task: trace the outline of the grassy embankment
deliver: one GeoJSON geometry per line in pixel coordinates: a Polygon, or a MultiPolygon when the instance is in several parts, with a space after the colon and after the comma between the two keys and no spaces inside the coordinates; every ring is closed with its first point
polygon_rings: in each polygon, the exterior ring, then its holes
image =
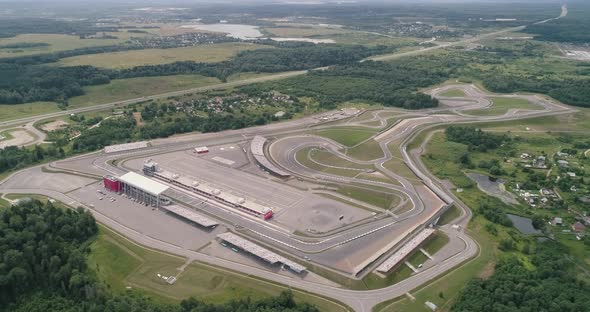
{"type": "MultiPolygon", "coordinates": [[[[189,264],[181,274],[177,269],[185,263],[184,259],[166,254],[137,245],[129,241],[101,225],[100,232],[95,242],[91,246],[91,252],[88,260],[89,268],[95,271],[99,279],[105,282],[114,292],[133,291],[138,291],[163,302],[172,302],[193,296],[203,301],[211,303],[222,303],[232,300],[249,297],[255,299],[277,295],[287,287],[247,276],[220,268],[198,263],[189,264]],[[173,285],[169,285],[155,274],[163,274],[168,276],[180,274],[177,282],[173,285]]],[[[317,296],[294,290],[296,300],[307,302],[316,305],[322,311],[347,311],[344,307],[336,303],[317,296]]]]}

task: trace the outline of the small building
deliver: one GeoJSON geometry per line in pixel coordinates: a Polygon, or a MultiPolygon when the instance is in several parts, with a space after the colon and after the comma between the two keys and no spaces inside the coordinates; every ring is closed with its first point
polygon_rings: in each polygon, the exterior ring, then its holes
{"type": "Polygon", "coordinates": [[[576,173],[574,172],[567,172],[566,174],[570,177],[576,177],[576,173]]]}
{"type": "Polygon", "coordinates": [[[555,217],[551,222],[552,225],[555,226],[559,226],[563,225],[563,221],[562,218],[558,217],[555,217]]]}
{"type": "Polygon", "coordinates": [[[202,147],[198,147],[194,148],[195,152],[195,153],[200,154],[208,153],[209,151],[209,149],[205,146],[200,146],[202,147]]]}
{"type": "Polygon", "coordinates": [[[283,111],[279,111],[275,113],[274,116],[274,117],[278,118],[282,118],[286,113],[283,111]]]}
{"type": "Polygon", "coordinates": [[[557,165],[561,167],[567,167],[569,166],[569,162],[565,160],[557,160],[557,165]]]}
{"type": "Polygon", "coordinates": [[[571,227],[573,231],[579,233],[584,232],[586,227],[580,222],[578,221],[573,224],[572,225],[571,227]]]}
{"type": "Polygon", "coordinates": [[[562,152],[558,152],[555,154],[559,157],[567,157],[570,155],[567,153],[562,152]]]}

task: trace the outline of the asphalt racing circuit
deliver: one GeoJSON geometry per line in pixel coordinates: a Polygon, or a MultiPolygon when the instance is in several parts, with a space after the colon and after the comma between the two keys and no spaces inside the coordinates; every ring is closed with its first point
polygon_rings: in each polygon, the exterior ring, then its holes
{"type": "Polygon", "coordinates": [[[486,94],[473,85],[457,84],[440,87],[427,91],[443,103],[439,108],[416,111],[397,109],[329,112],[296,120],[257,127],[204,134],[193,134],[150,141],[148,147],[108,153],[101,151],[19,171],[0,182],[0,194],[39,194],[53,198],[73,207],[81,206],[90,210],[99,222],[139,244],[187,258],[187,262],[199,261],[279,283],[337,300],[355,311],[370,311],[378,303],[409,293],[477,255],[479,245],[463,231],[471,217],[470,210],[428,172],[419,159],[424,146],[410,150],[406,147],[419,133],[443,124],[463,124],[512,120],[569,113],[574,109],[537,95],[492,95],[524,99],[537,106],[536,111],[513,108],[498,116],[473,114],[493,105],[490,94],[486,94]],[[175,180],[195,181],[190,186],[159,181],[168,188],[161,194],[178,206],[218,226],[200,226],[171,214],[164,204],[161,208],[147,206],[115,192],[104,191],[102,179],[106,175],[120,177],[129,172],[141,173],[146,160],[155,163],[175,180]],[[419,268],[411,267],[414,273],[396,284],[375,290],[349,290],[329,279],[329,274],[338,274],[350,279],[361,279],[382,269],[404,265],[402,252],[426,231],[442,231],[450,241],[419,268]],[[348,153],[349,148],[321,135],[321,130],[343,127],[373,129],[374,134],[363,142],[374,142],[383,156],[361,160],[348,153]],[[340,186],[383,192],[396,199],[390,208],[377,207],[334,191],[340,186]],[[244,246],[258,245],[271,260],[259,261],[255,251],[235,253],[218,243],[228,231],[248,241],[244,246]],[[246,201],[254,206],[272,208],[274,213],[271,219],[265,220],[237,207],[246,201]],[[438,219],[452,204],[460,207],[463,213],[449,225],[437,226],[438,219]],[[460,97],[444,97],[440,95],[451,89],[460,89],[465,95],[460,97]],[[316,151],[335,162],[323,164],[308,151],[316,151]],[[262,156],[267,160],[262,164],[253,153],[254,148],[262,148],[262,156]],[[194,191],[198,185],[210,187],[211,193],[194,191]],[[208,153],[196,154],[195,147],[208,146],[208,153]],[[274,262],[293,263],[290,271],[274,262]],[[303,267],[305,272],[294,272],[294,262],[303,267]],[[269,172],[273,168],[280,170],[280,177],[269,172]],[[252,147],[254,138],[265,144],[252,147]],[[239,204],[221,200],[235,197],[239,204]]]}

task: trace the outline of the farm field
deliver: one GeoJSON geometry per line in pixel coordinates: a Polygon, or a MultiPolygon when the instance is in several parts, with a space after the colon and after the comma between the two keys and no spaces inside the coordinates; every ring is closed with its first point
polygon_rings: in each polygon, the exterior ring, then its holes
{"type": "Polygon", "coordinates": [[[187,61],[202,62],[206,63],[223,61],[230,58],[241,51],[252,50],[270,47],[245,43],[222,43],[217,44],[200,45],[192,47],[188,47],[165,49],[150,49],[83,55],[66,58],[62,59],[58,64],[62,66],[68,66],[91,65],[96,67],[116,69],[137,67],[135,66],[150,65],[172,63],[179,61],[187,61]]]}
{"type": "Polygon", "coordinates": [[[58,34],[24,34],[9,38],[0,38],[0,45],[20,43],[47,43],[49,46],[13,49],[0,49],[0,58],[9,57],[15,57],[55,52],[87,47],[104,46],[119,44],[124,42],[133,36],[138,37],[146,34],[132,34],[124,32],[118,32],[114,33],[104,33],[118,38],[116,39],[81,39],[77,36],[58,34]]]}
{"type": "Polygon", "coordinates": [[[123,100],[136,98],[168,92],[200,87],[220,83],[219,79],[195,75],[177,75],[173,76],[148,77],[113,80],[109,84],[86,87],[84,89],[86,94],[81,96],[75,97],[69,100],[69,108],[74,108],[85,107],[113,102],[123,100]]]}
{"type": "MultiPolygon", "coordinates": [[[[285,287],[203,264],[193,263],[187,266],[174,285],[169,285],[158,277],[156,273],[175,275],[179,273],[178,269],[185,261],[184,259],[142,247],[129,241],[101,225],[98,237],[91,246],[92,251],[89,256],[88,263],[89,268],[95,271],[99,279],[106,283],[113,290],[118,292],[129,291],[147,293],[159,302],[174,302],[192,296],[208,303],[224,303],[231,300],[249,297],[254,300],[278,295],[285,287]]],[[[297,301],[304,301],[318,306],[321,311],[346,311],[343,307],[322,298],[306,294],[295,290],[294,294],[297,301]]]]}

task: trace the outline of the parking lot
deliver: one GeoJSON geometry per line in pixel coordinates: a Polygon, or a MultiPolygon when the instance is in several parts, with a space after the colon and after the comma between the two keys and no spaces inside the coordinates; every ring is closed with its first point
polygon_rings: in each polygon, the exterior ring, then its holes
{"type": "Polygon", "coordinates": [[[102,187],[102,183],[96,183],[73,191],[68,195],[72,197],[114,220],[121,223],[138,232],[181,247],[193,250],[198,250],[214,239],[216,235],[224,231],[224,227],[219,226],[212,230],[205,229],[165,211],[140,204],[131,200],[131,199],[106,190],[102,187]],[[99,193],[99,190],[107,195],[99,193]]]}

